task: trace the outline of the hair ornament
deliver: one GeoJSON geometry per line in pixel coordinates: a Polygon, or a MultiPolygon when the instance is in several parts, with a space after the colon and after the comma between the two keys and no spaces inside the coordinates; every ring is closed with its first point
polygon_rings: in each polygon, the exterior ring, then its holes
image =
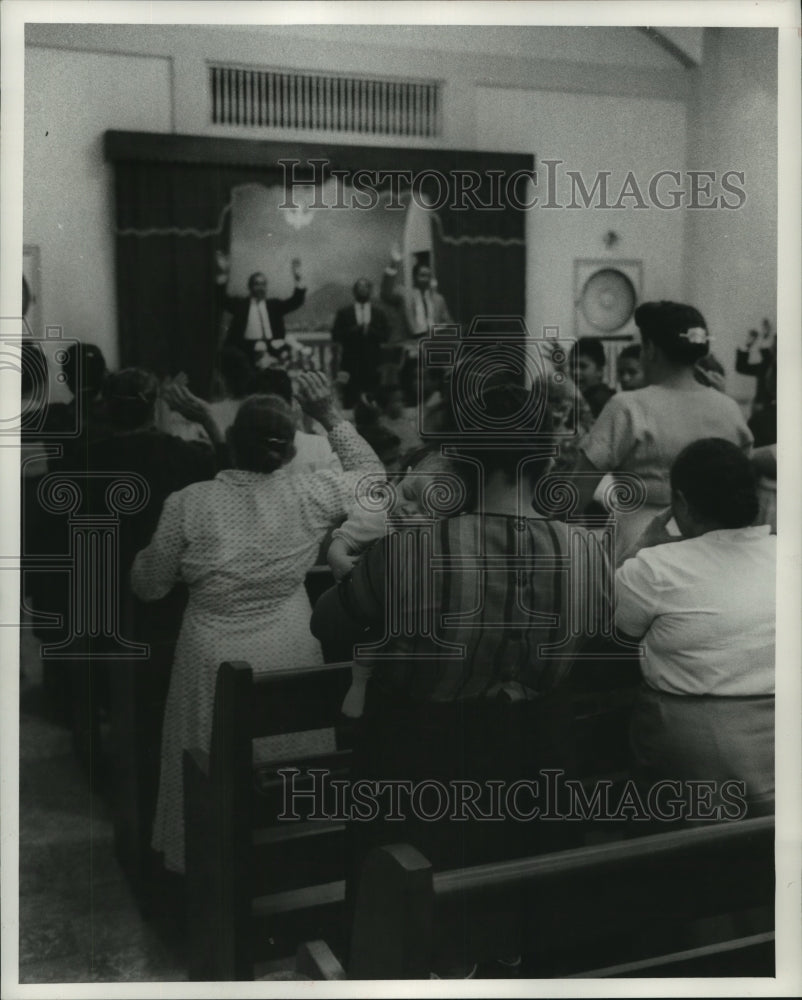
{"type": "Polygon", "coordinates": [[[700,345],[708,343],[713,339],[705,328],[697,326],[689,328],[688,330],[679,334],[680,337],[695,345],[700,345]]]}

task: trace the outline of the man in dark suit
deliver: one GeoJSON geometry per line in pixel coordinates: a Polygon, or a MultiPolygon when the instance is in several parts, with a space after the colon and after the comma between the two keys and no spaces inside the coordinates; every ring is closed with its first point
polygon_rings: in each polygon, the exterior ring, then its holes
{"type": "Polygon", "coordinates": [[[352,408],[362,392],[374,390],[379,384],[379,368],[383,361],[382,347],[391,332],[386,314],[376,303],[371,301],[372,285],[367,278],[359,278],[353,286],[354,303],[337,311],[332,330],[332,340],[335,345],[338,357],[335,363],[338,379],[344,385],[343,403],[346,408],[352,408]]]}
{"type": "Polygon", "coordinates": [[[300,308],[304,303],[306,292],[301,275],[301,262],[297,258],[292,261],[292,270],[295,287],[291,296],[285,299],[267,298],[267,278],[263,272],[254,272],[248,279],[249,297],[231,297],[226,292],[229,268],[229,261],[223,254],[217,253],[218,270],[217,285],[222,309],[231,316],[222,346],[236,348],[244,353],[255,367],[264,367],[267,358],[281,359],[286,347],[285,315],[300,308]]]}

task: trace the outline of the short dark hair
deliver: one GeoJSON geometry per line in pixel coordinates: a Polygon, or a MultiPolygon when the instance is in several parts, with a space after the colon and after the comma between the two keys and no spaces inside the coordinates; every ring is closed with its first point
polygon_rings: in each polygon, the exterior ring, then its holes
{"type": "Polygon", "coordinates": [[[271,473],[295,456],[295,418],[290,408],[283,399],[274,395],[254,395],[247,398],[240,407],[229,431],[229,441],[239,468],[254,472],[271,473]]]}
{"type": "Polygon", "coordinates": [[[709,352],[709,336],[704,318],[698,310],[691,306],[664,300],[657,302],[648,302],[641,305],[635,310],[634,318],[644,341],[648,340],[656,345],[663,353],[668,361],[681,366],[692,366],[709,352]],[[697,340],[688,336],[689,330],[702,331],[697,340]]]}
{"type": "Polygon", "coordinates": [[[99,392],[102,386],[107,370],[105,359],[100,348],[93,344],[79,342],[70,345],[66,352],[66,357],[63,363],[62,368],[67,386],[74,395],[78,388],[85,392],[95,394],[99,392]]]}
{"type": "Polygon", "coordinates": [[[670,480],[672,491],[681,491],[693,512],[705,520],[730,528],[741,528],[753,523],[758,515],[757,477],[754,467],[746,455],[734,444],[722,438],[706,438],[695,441],[682,450],[671,467],[670,480]]]}
{"type": "Polygon", "coordinates": [[[102,387],[106,416],[111,423],[123,429],[135,429],[153,419],[159,387],[158,378],[151,372],[142,368],[129,367],[107,375],[102,387]]]}
{"type": "Polygon", "coordinates": [[[221,373],[229,393],[235,398],[243,398],[256,388],[256,377],[249,360],[244,352],[235,347],[227,346],[221,351],[219,364],[221,373]]]}
{"type": "Polygon", "coordinates": [[[623,348],[620,352],[617,360],[619,361],[623,359],[632,359],[640,361],[641,357],[641,348],[640,344],[630,344],[623,348]]]}
{"type": "Polygon", "coordinates": [[[583,337],[578,339],[574,347],[571,352],[572,359],[574,355],[587,357],[595,363],[600,368],[604,368],[606,361],[606,355],[604,345],[601,340],[595,337],[583,337]]]}
{"type": "Polygon", "coordinates": [[[261,370],[255,377],[255,384],[259,394],[277,395],[288,403],[292,403],[293,391],[291,378],[285,369],[276,367],[261,370]]]}
{"type": "MultiPolygon", "coordinates": [[[[519,420],[517,430],[531,431],[532,435],[538,435],[540,444],[548,445],[553,443],[550,437],[553,430],[553,422],[550,410],[544,398],[542,406],[532,406],[533,396],[545,394],[546,388],[540,379],[530,388],[501,374],[495,379],[488,379],[482,391],[482,405],[488,420],[494,423],[502,421],[506,418],[514,419],[523,412],[530,412],[531,416],[527,419],[528,426],[522,426],[519,420]]],[[[515,477],[520,462],[526,457],[521,448],[472,448],[470,443],[460,447],[460,453],[476,459],[487,472],[502,471],[509,478],[515,477]]],[[[552,461],[549,457],[528,464],[530,475],[536,480],[545,473],[552,461]]]]}
{"type": "Polygon", "coordinates": [[[267,280],[265,273],[262,271],[257,271],[251,273],[248,278],[247,285],[249,289],[254,279],[258,277],[263,277],[267,280]]]}

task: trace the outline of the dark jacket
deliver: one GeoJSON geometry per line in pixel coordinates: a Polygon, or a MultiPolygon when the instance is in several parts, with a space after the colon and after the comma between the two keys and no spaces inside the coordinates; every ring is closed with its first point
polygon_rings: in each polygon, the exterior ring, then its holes
{"type": "Polygon", "coordinates": [[[390,331],[389,323],[385,310],[371,302],[371,319],[366,330],[357,323],[355,307],[353,303],[337,311],[332,330],[332,339],[341,349],[339,369],[350,374],[349,386],[358,392],[374,388],[378,383],[378,368],[382,361],[382,345],[387,341],[390,331]]]}
{"type": "MultiPolygon", "coordinates": [[[[231,318],[224,344],[243,351],[250,357],[250,347],[244,336],[247,325],[251,301],[251,297],[232,297],[225,294],[225,286],[217,285],[221,309],[231,314],[231,318]]],[[[287,313],[293,312],[302,306],[305,300],[306,288],[296,287],[292,295],[286,299],[270,298],[265,300],[272,333],[272,340],[284,340],[286,336],[284,317],[287,313]]]]}

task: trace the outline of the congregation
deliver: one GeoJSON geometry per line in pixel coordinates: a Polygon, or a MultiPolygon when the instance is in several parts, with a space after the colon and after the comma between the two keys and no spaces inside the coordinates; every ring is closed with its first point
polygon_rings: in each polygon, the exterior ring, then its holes
{"type": "MultiPolygon", "coordinates": [[[[71,347],[63,367],[74,397],[69,404],[31,403],[23,444],[24,546],[29,553],[58,551],[65,524],[41,503],[43,485],[55,477],[80,484],[81,515],[102,520],[114,478],[134,475],[148,485],[142,504],[120,522],[117,574],[120,634],[149,648],[147,663],[162,716],[141,738],[158,742],[158,775],[149,798],[153,867],[179,884],[186,872],[183,754],[211,747],[217,671],[223,661],[247,661],[257,674],[352,660],[352,682],[341,708],[354,742],[350,781],[477,781],[482,787],[525,780],[546,768],[577,774],[568,692],[584,685],[638,684],[629,722],[631,776],[642,789],[657,781],[714,782],[717,802],[727,782],[742,782],[743,816],[773,811],[774,576],[776,552],[776,343],[770,324],[750,333],[737,357],[738,371],[757,376],[758,388],[750,420],[726,393],[724,367],[711,356],[707,320],[690,305],[651,301],[634,311],[640,338],[616,354],[616,387],[604,383],[608,360],[602,339],[581,338],[563,366],[540,365],[533,378],[522,345],[520,374],[492,370],[476,390],[490,428],[515,427],[484,445],[460,426],[460,407],[471,406],[458,360],[452,373],[427,369],[423,353],[409,352],[390,375],[355,367],[351,380],[330,372],[288,369],[277,355],[265,366],[230,342],[218,354],[219,398],[206,401],[191,392],[183,376],[161,380],[141,367],[108,372],[99,348],[87,343],[71,347]],[[46,448],[47,433],[77,420],[81,431],[54,459],[46,448]],[[327,573],[328,588],[312,595],[307,582],[315,569],[327,573]],[[554,506],[555,483],[571,488],[573,505],[554,506]],[[637,503],[616,503],[620,489],[635,490],[637,503]]],[[[572,824],[431,822],[412,815],[400,823],[380,817],[347,825],[345,920],[352,919],[363,860],[378,845],[407,840],[441,869],[565,849],[583,843],[583,829],[572,824]]],[[[259,761],[294,759],[336,749],[334,728],[257,740],[259,761]]],[[[37,613],[62,616],[62,642],[71,641],[70,588],[57,576],[32,575],[24,598],[37,613]]],[[[109,671],[117,636],[96,634],[88,639],[93,699],[103,714],[109,707],[109,671]]],[[[45,677],[51,716],[70,724],[70,696],[62,670],[45,677]]],[[[44,361],[32,340],[23,349],[23,400],[31,400],[44,361]]],[[[356,302],[371,293],[356,283],[356,302]]],[[[53,643],[52,625],[39,636],[53,643]]]]}

